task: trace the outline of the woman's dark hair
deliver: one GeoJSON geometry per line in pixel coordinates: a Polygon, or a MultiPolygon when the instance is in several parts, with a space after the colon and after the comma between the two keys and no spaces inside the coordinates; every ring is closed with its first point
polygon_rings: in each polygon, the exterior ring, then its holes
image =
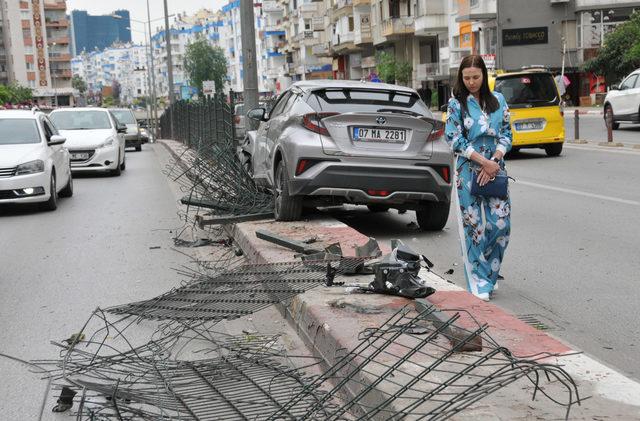
{"type": "Polygon", "coordinates": [[[466,110],[467,105],[466,100],[470,93],[464,84],[462,71],[467,68],[473,67],[481,69],[483,78],[479,93],[480,106],[489,113],[496,111],[499,107],[499,103],[495,96],[490,91],[488,83],[488,72],[484,61],[480,55],[470,55],[463,58],[459,67],[455,86],[453,92],[454,96],[466,110]]]}

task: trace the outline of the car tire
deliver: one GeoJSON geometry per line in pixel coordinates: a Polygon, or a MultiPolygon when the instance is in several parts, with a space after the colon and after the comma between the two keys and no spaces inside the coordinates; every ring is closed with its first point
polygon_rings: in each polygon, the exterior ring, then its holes
{"type": "Polygon", "coordinates": [[[68,198],[73,196],[73,179],[70,172],[69,180],[66,186],[59,192],[60,197],[64,197],[68,198]]]}
{"type": "Polygon", "coordinates": [[[286,169],[283,160],[277,165],[274,181],[274,215],[276,221],[294,221],[300,219],[302,212],[302,197],[291,196],[289,193],[287,180],[286,169]]]}
{"type": "Polygon", "coordinates": [[[367,206],[370,212],[377,213],[387,212],[390,208],[389,206],[378,204],[369,204],[367,206]]]}
{"type": "Polygon", "coordinates": [[[135,151],[140,152],[141,152],[142,148],[142,141],[140,141],[138,145],[135,146],[135,151]]]}
{"type": "Polygon", "coordinates": [[[445,202],[423,202],[421,208],[417,209],[416,212],[417,221],[420,228],[425,231],[435,231],[442,230],[445,226],[448,219],[450,207],[450,201],[445,202]]]}
{"type": "Polygon", "coordinates": [[[50,183],[50,193],[51,191],[50,198],[43,205],[43,209],[47,211],[53,211],[57,209],[57,203],[58,195],[56,189],[56,180],[55,173],[52,172],[50,183]]]}
{"type": "Polygon", "coordinates": [[[614,121],[614,116],[611,105],[606,105],[604,111],[605,126],[606,125],[610,123],[611,123],[612,130],[616,130],[619,129],[620,123],[614,121]]]}
{"type": "Polygon", "coordinates": [[[544,148],[547,155],[547,156],[552,157],[558,156],[561,154],[563,147],[563,143],[554,143],[546,145],[545,146],[544,148]]]}
{"type": "MultiPolygon", "coordinates": [[[[119,163],[114,170],[111,170],[111,175],[114,176],[120,176],[122,171],[121,165],[119,163]]],[[[118,162],[120,162],[120,153],[118,156],[118,162]]]]}
{"type": "Polygon", "coordinates": [[[250,155],[245,153],[246,154],[243,154],[242,166],[243,168],[249,176],[253,177],[252,164],[250,155]]]}
{"type": "Polygon", "coordinates": [[[122,171],[126,170],[126,154],[124,154],[122,164],[121,163],[120,168],[122,171]]]}

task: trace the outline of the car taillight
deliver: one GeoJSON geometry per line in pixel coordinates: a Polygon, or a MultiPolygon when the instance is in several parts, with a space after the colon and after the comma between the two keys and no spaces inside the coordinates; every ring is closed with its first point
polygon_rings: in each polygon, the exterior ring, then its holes
{"type": "Polygon", "coordinates": [[[371,196],[375,196],[384,197],[389,196],[391,192],[386,190],[379,190],[369,189],[368,191],[367,189],[367,194],[371,196]]]}
{"type": "Polygon", "coordinates": [[[433,120],[434,125],[432,130],[427,140],[429,141],[433,141],[444,136],[444,131],[445,127],[444,123],[441,122],[436,120],[433,120]]]}
{"type": "Polygon", "coordinates": [[[323,123],[322,120],[327,117],[333,116],[339,113],[310,113],[303,116],[302,125],[309,130],[322,135],[329,136],[329,132],[323,123]]]}

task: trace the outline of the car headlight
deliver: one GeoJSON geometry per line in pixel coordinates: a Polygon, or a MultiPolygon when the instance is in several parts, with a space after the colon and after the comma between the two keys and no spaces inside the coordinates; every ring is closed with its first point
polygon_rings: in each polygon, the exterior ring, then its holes
{"type": "Polygon", "coordinates": [[[44,172],[44,162],[41,160],[34,160],[17,166],[16,175],[21,175],[32,174],[42,172],[44,172]]]}
{"type": "Polygon", "coordinates": [[[114,145],[114,140],[113,138],[109,138],[101,145],[100,146],[101,148],[110,147],[114,145]]]}

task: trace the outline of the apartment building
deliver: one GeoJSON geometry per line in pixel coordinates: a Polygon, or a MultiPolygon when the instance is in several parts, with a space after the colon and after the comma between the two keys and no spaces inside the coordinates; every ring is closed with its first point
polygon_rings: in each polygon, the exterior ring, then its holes
{"type": "Polygon", "coordinates": [[[9,83],[15,83],[32,88],[34,97],[38,104],[45,106],[54,105],[71,105],[73,101],[73,91],[71,87],[71,56],[69,46],[69,23],[66,17],[66,0],[3,1],[1,6],[3,47],[0,51],[0,78],[9,83]]]}
{"type": "MultiPolygon", "coordinates": [[[[190,98],[195,92],[189,85],[188,77],[185,73],[184,66],[184,59],[188,44],[200,37],[206,39],[212,46],[220,46],[222,24],[222,14],[203,9],[191,16],[180,14],[174,18],[170,26],[170,35],[171,39],[174,92],[175,98],[190,98]]],[[[166,46],[166,31],[159,27],[151,40],[151,48],[153,48],[156,88],[158,97],[167,97],[169,92],[168,79],[168,64],[166,46]]]]}
{"type": "Polygon", "coordinates": [[[75,57],[84,51],[89,52],[96,50],[101,50],[110,46],[115,43],[125,44],[131,42],[130,17],[128,10],[117,10],[108,15],[90,15],[87,11],[79,10],[73,10],[71,14],[71,29],[72,53],[75,57]]]}

